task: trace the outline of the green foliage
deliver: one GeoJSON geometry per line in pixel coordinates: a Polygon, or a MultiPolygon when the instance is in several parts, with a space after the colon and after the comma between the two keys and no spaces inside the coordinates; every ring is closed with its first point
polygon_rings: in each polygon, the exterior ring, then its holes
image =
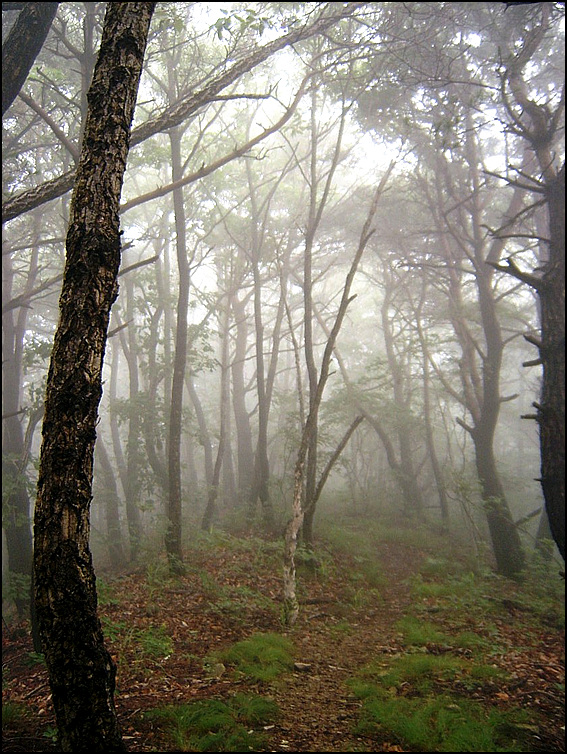
{"type": "Polygon", "coordinates": [[[214,699],[203,699],[187,705],[165,707],[149,711],[145,716],[150,720],[163,724],[170,740],[176,751],[221,752],[256,751],[265,751],[266,739],[264,735],[251,729],[252,726],[257,727],[271,723],[277,719],[279,708],[273,700],[256,695],[237,694],[226,702],[214,699]]]}
{"type": "Polygon", "coordinates": [[[386,688],[396,687],[400,688],[405,684],[411,684],[413,689],[424,692],[433,688],[436,684],[455,679],[461,674],[467,665],[466,661],[449,654],[441,654],[418,653],[401,655],[387,668],[376,667],[379,677],[379,684],[386,688]]]}
{"type": "Polygon", "coordinates": [[[425,646],[432,643],[439,644],[451,644],[451,639],[447,635],[438,630],[435,625],[427,621],[421,620],[413,616],[408,615],[397,622],[396,626],[403,635],[405,643],[409,645],[420,646],[425,646]]]}
{"type": "Polygon", "coordinates": [[[127,651],[133,650],[139,662],[143,663],[149,660],[157,661],[168,658],[174,651],[173,641],[163,626],[153,626],[143,629],[135,628],[128,625],[126,621],[115,621],[105,616],[101,616],[101,620],[105,637],[116,645],[116,652],[124,657],[127,651]]]}
{"type": "Polygon", "coordinates": [[[49,360],[53,346],[52,340],[46,339],[42,335],[29,331],[26,335],[22,357],[22,365],[26,375],[34,368],[39,367],[45,368],[49,360]]]}
{"type": "Polygon", "coordinates": [[[112,587],[105,581],[99,577],[97,579],[97,600],[99,606],[119,605],[119,601],[114,596],[112,587]]]}
{"type": "Polygon", "coordinates": [[[39,652],[32,651],[28,653],[28,654],[24,661],[25,664],[31,667],[40,664],[45,665],[45,658],[44,654],[39,652]]]}
{"type": "Polygon", "coordinates": [[[274,680],[283,673],[293,669],[293,643],[288,638],[276,633],[258,633],[215,654],[210,663],[221,661],[233,666],[239,672],[258,681],[269,682],[274,680]]]}
{"type": "Polygon", "coordinates": [[[105,637],[112,642],[117,642],[121,641],[123,642],[130,632],[127,623],[124,621],[115,621],[107,616],[101,615],[101,621],[105,637]]]}
{"type": "Polygon", "coordinates": [[[31,578],[29,575],[14,572],[10,571],[8,574],[7,584],[3,583],[3,599],[9,601],[20,601],[24,602],[30,600],[31,578]]]}
{"type": "Polygon", "coordinates": [[[529,714],[521,710],[502,711],[495,708],[486,711],[479,702],[463,699],[458,700],[448,695],[422,698],[392,697],[383,698],[379,695],[369,695],[364,701],[362,718],[355,731],[365,735],[387,731],[408,745],[423,751],[437,752],[513,752],[530,751],[525,742],[526,732],[533,730],[529,714]]]}
{"type": "Polygon", "coordinates": [[[49,740],[53,745],[57,744],[59,734],[57,727],[52,726],[48,726],[43,734],[43,736],[49,740]]]}
{"type": "Polygon", "coordinates": [[[22,704],[14,702],[7,702],[2,704],[2,728],[7,727],[22,722],[27,717],[27,708],[22,704]]]}
{"type": "Polygon", "coordinates": [[[272,24],[272,18],[268,15],[260,15],[258,11],[249,7],[229,15],[229,11],[224,9],[220,9],[223,15],[216,20],[214,27],[217,36],[220,40],[227,35],[231,36],[236,32],[240,34],[251,31],[261,36],[266,28],[271,28],[272,24]]]}
{"type": "Polygon", "coordinates": [[[161,557],[155,555],[146,566],[146,577],[148,597],[151,602],[158,596],[162,594],[167,584],[171,582],[173,578],[167,561],[161,557]]]}
{"type": "Polygon", "coordinates": [[[464,572],[447,578],[442,581],[424,580],[420,573],[412,579],[412,593],[419,598],[435,598],[443,605],[465,611],[472,608],[489,612],[494,611],[495,605],[490,596],[491,589],[490,582],[499,581],[499,577],[490,575],[486,577],[480,576],[472,572],[464,572]]]}
{"type": "MultiPolygon", "coordinates": [[[[564,592],[563,582],[558,572],[554,571],[550,574],[547,568],[540,570],[536,566],[528,570],[526,578],[520,585],[489,572],[477,573],[463,569],[462,565],[447,569],[448,576],[443,577],[442,567],[436,563],[432,566],[431,561],[426,561],[420,572],[411,579],[412,594],[416,600],[426,600],[430,609],[432,600],[436,603],[437,609],[447,616],[451,615],[455,617],[474,614],[491,615],[496,616],[501,610],[503,605],[521,611],[527,620],[554,626],[560,629],[565,626],[564,592]],[[495,594],[501,594],[502,598],[496,598],[495,594]]],[[[467,641],[466,635],[461,635],[461,642],[467,641]]],[[[469,635],[469,646],[472,639],[469,635]]]]}
{"type": "Polygon", "coordinates": [[[145,630],[139,632],[137,638],[145,655],[154,659],[167,659],[173,652],[173,640],[167,633],[163,626],[154,627],[152,626],[145,630]]]}

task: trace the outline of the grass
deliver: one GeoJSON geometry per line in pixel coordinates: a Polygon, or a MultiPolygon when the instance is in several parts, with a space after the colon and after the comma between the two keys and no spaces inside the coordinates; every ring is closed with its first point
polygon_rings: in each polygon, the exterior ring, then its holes
{"type": "Polygon", "coordinates": [[[560,622],[562,611],[556,588],[535,576],[518,586],[489,573],[474,573],[463,563],[452,563],[451,568],[443,557],[428,557],[423,562],[420,571],[410,582],[414,600],[413,609],[396,623],[396,628],[403,638],[404,652],[397,655],[376,657],[348,683],[354,695],[362,701],[360,716],[354,732],[382,740],[386,734],[406,749],[437,752],[521,752],[533,750],[533,735],[538,732],[536,712],[509,706],[505,708],[490,701],[494,688],[508,677],[504,671],[487,659],[503,651],[497,642],[501,639],[494,622],[510,606],[533,618],[534,629],[550,615],[555,625],[560,622]],[[470,698],[470,692],[484,699],[470,698]],[[471,623],[471,616],[479,617],[471,623]]]}
{"type": "Polygon", "coordinates": [[[454,680],[463,672],[466,665],[466,661],[448,654],[436,655],[425,653],[417,653],[415,654],[404,654],[385,664],[380,661],[371,664],[363,671],[362,676],[373,679],[376,686],[383,689],[401,689],[409,685],[414,691],[427,692],[433,689],[437,685],[454,680]]]}
{"type": "Polygon", "coordinates": [[[432,752],[517,752],[530,751],[528,740],[530,735],[537,731],[533,716],[526,711],[514,708],[504,710],[489,704],[483,704],[455,691],[460,688],[465,692],[481,689],[486,684],[501,680],[506,676],[499,668],[458,657],[449,652],[440,655],[417,652],[374,660],[348,683],[354,695],[362,701],[359,720],[353,731],[357,734],[393,737],[404,746],[432,752]]]}
{"type": "Polygon", "coordinates": [[[173,639],[168,635],[164,626],[150,626],[144,629],[133,628],[125,621],[116,621],[105,616],[101,616],[101,620],[105,637],[116,645],[116,652],[119,658],[119,662],[124,662],[127,651],[132,650],[136,656],[135,661],[142,665],[149,660],[159,661],[168,658],[174,651],[173,639]]]}
{"type": "Polygon", "coordinates": [[[146,717],[161,726],[175,751],[219,752],[264,751],[267,743],[265,735],[260,731],[254,729],[275,722],[279,713],[279,708],[272,699],[256,695],[237,694],[225,702],[217,699],[203,699],[187,705],[171,706],[155,709],[146,713],[146,717]]]}
{"type": "Polygon", "coordinates": [[[361,719],[354,731],[359,734],[372,735],[385,730],[408,746],[431,752],[518,752],[527,751],[526,734],[535,730],[528,712],[517,709],[504,711],[494,708],[487,710],[478,702],[466,699],[457,699],[450,695],[430,696],[417,698],[382,696],[378,694],[366,696],[361,719]]]}
{"type": "Polygon", "coordinates": [[[403,634],[405,644],[411,646],[425,646],[429,644],[451,645],[452,639],[446,634],[442,632],[431,622],[422,620],[414,616],[408,615],[403,618],[396,623],[396,628],[403,634]]]}
{"type": "Polygon", "coordinates": [[[500,650],[500,647],[495,645],[486,638],[477,632],[467,630],[450,634],[443,631],[434,623],[412,615],[406,615],[396,623],[396,627],[403,636],[405,645],[409,647],[426,647],[432,645],[436,645],[440,647],[453,649],[457,648],[475,650],[500,650]]]}
{"type": "Polygon", "coordinates": [[[22,704],[14,702],[3,702],[2,707],[2,727],[8,727],[11,725],[22,722],[26,718],[28,711],[26,707],[22,704]]]}
{"type": "Polygon", "coordinates": [[[223,663],[233,667],[235,671],[257,681],[269,682],[274,680],[284,673],[293,669],[293,644],[290,639],[275,633],[257,633],[248,638],[236,643],[225,649],[217,652],[205,661],[212,666],[218,663],[223,663]]]}

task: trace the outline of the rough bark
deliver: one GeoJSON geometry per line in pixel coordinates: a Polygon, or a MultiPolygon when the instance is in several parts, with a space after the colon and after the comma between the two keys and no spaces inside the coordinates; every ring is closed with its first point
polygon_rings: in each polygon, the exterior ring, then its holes
{"type": "Polygon", "coordinates": [[[539,350],[539,359],[529,364],[541,364],[543,373],[540,402],[534,404],[540,432],[541,484],[551,531],[561,555],[565,559],[565,162],[559,167],[554,150],[554,143],[559,133],[564,112],[564,95],[553,112],[547,103],[531,99],[529,85],[524,76],[524,70],[548,33],[552,20],[552,3],[538,3],[539,22],[525,33],[520,50],[511,57],[502,80],[502,97],[510,118],[510,130],[527,142],[536,156],[541,174],[541,180],[534,180],[531,187],[543,194],[549,214],[549,233],[548,258],[542,266],[541,274],[522,272],[510,258],[506,265],[494,265],[534,288],[539,296],[541,324],[541,339],[528,338],[539,350]]]}
{"type": "Polygon", "coordinates": [[[111,306],[117,295],[117,279],[121,253],[118,209],[129,144],[129,138],[149,26],[155,3],[108,3],[97,63],[88,96],[89,108],[74,192],[66,244],[66,261],[59,317],[48,374],[35,517],[34,576],[37,614],[56,717],[61,752],[125,752],[114,707],[115,666],[106,648],[97,611],[96,583],[89,543],[92,478],[98,408],[102,391],[102,370],[111,306]]]}
{"type": "Polygon", "coordinates": [[[18,94],[26,79],[32,66],[44,43],[58,8],[59,2],[26,2],[2,47],[2,115],[4,115],[18,94]]]}

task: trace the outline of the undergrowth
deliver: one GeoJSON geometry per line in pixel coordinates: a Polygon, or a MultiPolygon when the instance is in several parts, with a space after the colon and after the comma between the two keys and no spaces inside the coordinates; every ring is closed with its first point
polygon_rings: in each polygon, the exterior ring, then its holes
{"type": "Polygon", "coordinates": [[[530,716],[526,711],[516,709],[503,711],[496,708],[486,709],[478,702],[445,694],[420,697],[399,697],[383,694],[377,689],[375,693],[366,695],[360,720],[354,732],[365,735],[388,732],[406,745],[430,752],[517,752],[530,751],[526,741],[528,733],[534,730],[530,716]]]}
{"type": "MultiPolygon", "coordinates": [[[[378,655],[348,681],[351,691],[362,703],[359,720],[353,732],[383,740],[384,734],[392,737],[404,747],[430,752],[516,752],[533,751],[540,721],[535,711],[496,704],[495,695],[509,676],[496,662],[505,649],[498,627],[507,611],[520,613],[526,637],[542,623],[559,627],[564,626],[563,595],[559,579],[532,569],[521,584],[513,583],[489,571],[471,567],[471,561],[440,549],[422,559],[418,572],[409,580],[413,602],[406,615],[394,624],[404,651],[393,655],[378,655]]],[[[335,531],[333,537],[340,547],[366,556],[372,537],[363,540],[363,533],[342,533],[335,531]]]]}
{"type": "Polygon", "coordinates": [[[202,699],[189,704],[159,708],[145,712],[145,718],[159,725],[175,751],[220,752],[261,751],[265,750],[267,739],[260,727],[275,722],[280,711],[275,701],[266,697],[239,693],[225,701],[214,699],[202,699]]]}
{"type": "Polygon", "coordinates": [[[213,665],[220,662],[232,667],[236,673],[243,675],[255,681],[268,682],[275,681],[281,674],[293,669],[293,644],[291,640],[277,633],[256,633],[248,638],[216,652],[206,659],[206,663],[213,665]]]}

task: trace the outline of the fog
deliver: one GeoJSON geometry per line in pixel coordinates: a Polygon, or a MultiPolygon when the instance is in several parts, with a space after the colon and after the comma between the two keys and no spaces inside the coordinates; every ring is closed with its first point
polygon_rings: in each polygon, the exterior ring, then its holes
{"type": "MultiPolygon", "coordinates": [[[[549,116],[550,171],[557,173],[564,158],[562,100],[564,50],[561,4],[370,3],[327,29],[256,60],[256,50],[311,22],[321,4],[279,4],[159,3],[152,22],[121,199],[122,260],[105,351],[90,510],[91,544],[97,571],[115,570],[165,551],[168,528],[178,527],[177,557],[201,529],[217,529],[282,538],[298,505],[298,542],[315,546],[321,521],[373,520],[456,539],[501,574],[513,576],[536,548],[551,539],[540,481],[540,440],[532,404],[541,398],[542,372],[533,343],[541,327],[537,294],[514,273],[540,271],[548,259],[549,215],[541,196],[542,172],[520,91],[549,116]],[[491,502],[497,499],[506,534],[491,519],[491,502]],[[238,65],[240,70],[209,94],[208,87],[238,65]],[[511,81],[508,69],[521,59],[520,81],[511,81]],[[534,43],[537,23],[546,30],[534,43]],[[197,104],[177,115],[192,97],[197,104]]],[[[3,420],[4,580],[17,592],[15,576],[29,573],[44,394],[58,312],[76,151],[80,146],[105,3],[63,3],[25,84],[3,119],[3,193],[7,220],[3,233],[3,420]],[[69,174],[64,189],[49,183],[69,174]]],[[[7,36],[17,11],[5,14],[7,36]]]]}

